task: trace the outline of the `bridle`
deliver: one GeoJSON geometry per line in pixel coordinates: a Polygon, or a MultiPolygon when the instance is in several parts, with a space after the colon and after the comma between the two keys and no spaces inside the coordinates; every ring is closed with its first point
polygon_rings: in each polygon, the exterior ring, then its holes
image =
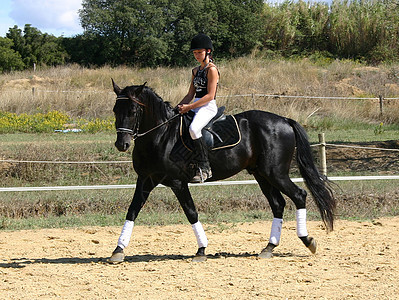
{"type": "Polygon", "coordinates": [[[137,117],[136,118],[136,122],[134,125],[133,129],[120,127],[116,128],[116,132],[119,133],[124,133],[132,135],[133,139],[134,140],[147,134],[163,126],[180,116],[180,114],[176,114],[171,118],[160,124],[143,133],[139,133],[139,128],[141,117],[142,117],[143,109],[146,105],[144,103],[140,102],[138,98],[134,97],[130,98],[126,96],[122,95],[118,96],[116,100],[132,100],[136,103],[140,105],[139,107],[140,109],[137,117]]]}

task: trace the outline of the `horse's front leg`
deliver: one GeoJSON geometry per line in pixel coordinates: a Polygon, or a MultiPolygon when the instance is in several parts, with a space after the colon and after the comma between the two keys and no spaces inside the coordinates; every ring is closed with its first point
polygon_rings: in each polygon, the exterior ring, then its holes
{"type": "Polygon", "coordinates": [[[129,207],[124,225],[120,236],[118,240],[117,246],[109,260],[109,261],[114,263],[123,261],[125,257],[124,250],[129,244],[133,229],[134,225],[134,222],[138,215],[141,209],[144,205],[150,193],[158,183],[157,181],[150,177],[144,179],[139,176],[136,185],[135,193],[134,194],[133,199],[129,207]]]}
{"type": "Polygon", "coordinates": [[[208,241],[205,232],[201,223],[198,218],[198,213],[196,209],[190,192],[187,184],[183,184],[177,188],[172,188],[172,190],[175,194],[178,199],[181,206],[187,218],[191,225],[197,240],[198,248],[197,252],[193,260],[197,262],[205,261],[206,257],[205,250],[208,244],[208,241]]]}

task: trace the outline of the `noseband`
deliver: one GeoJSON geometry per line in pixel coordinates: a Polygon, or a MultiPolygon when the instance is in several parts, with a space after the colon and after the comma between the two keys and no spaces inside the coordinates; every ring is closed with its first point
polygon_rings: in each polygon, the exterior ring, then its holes
{"type": "Polygon", "coordinates": [[[134,135],[134,131],[130,129],[121,127],[120,128],[116,128],[116,132],[119,133],[126,133],[132,135],[134,135]]]}

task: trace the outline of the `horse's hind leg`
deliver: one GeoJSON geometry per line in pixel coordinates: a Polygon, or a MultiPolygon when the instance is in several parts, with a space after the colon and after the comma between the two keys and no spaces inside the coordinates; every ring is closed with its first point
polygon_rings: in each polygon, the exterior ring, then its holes
{"type": "Polygon", "coordinates": [[[307,192],[293,183],[287,173],[286,175],[282,174],[283,175],[270,177],[269,179],[272,184],[283,193],[289,197],[294,203],[296,207],[297,234],[297,235],[312,253],[316,253],[316,242],[313,237],[309,237],[307,229],[306,218],[307,211],[306,210],[306,200],[307,192]]]}
{"type": "Polygon", "coordinates": [[[272,210],[273,214],[273,218],[269,242],[267,246],[259,255],[259,257],[264,258],[271,258],[273,249],[280,244],[281,233],[283,220],[283,216],[284,210],[286,203],[284,198],[279,191],[274,187],[262,176],[258,174],[254,174],[257,181],[258,182],[263,193],[267,198],[272,210]]]}
{"type": "Polygon", "coordinates": [[[197,242],[198,246],[198,250],[194,259],[193,260],[198,262],[206,260],[205,250],[208,244],[208,241],[205,232],[201,223],[198,218],[198,214],[193,200],[187,184],[183,184],[179,187],[172,188],[172,190],[176,196],[188,220],[192,226],[192,228],[196,237],[197,242]]]}

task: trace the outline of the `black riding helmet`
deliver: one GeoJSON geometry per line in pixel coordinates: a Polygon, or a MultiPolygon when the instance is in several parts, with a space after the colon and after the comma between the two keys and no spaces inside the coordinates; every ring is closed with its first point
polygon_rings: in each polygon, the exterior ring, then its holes
{"type": "Polygon", "coordinates": [[[200,33],[193,38],[191,42],[191,46],[190,51],[201,49],[211,49],[213,52],[213,46],[210,37],[204,34],[200,33]]]}

